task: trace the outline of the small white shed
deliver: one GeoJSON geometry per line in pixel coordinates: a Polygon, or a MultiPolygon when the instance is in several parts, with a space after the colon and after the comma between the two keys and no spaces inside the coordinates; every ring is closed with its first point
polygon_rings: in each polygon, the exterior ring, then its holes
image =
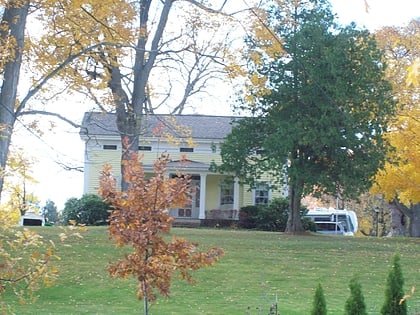
{"type": "Polygon", "coordinates": [[[20,225],[23,226],[44,226],[45,224],[45,220],[43,216],[35,214],[34,212],[27,212],[25,215],[21,216],[20,225]]]}

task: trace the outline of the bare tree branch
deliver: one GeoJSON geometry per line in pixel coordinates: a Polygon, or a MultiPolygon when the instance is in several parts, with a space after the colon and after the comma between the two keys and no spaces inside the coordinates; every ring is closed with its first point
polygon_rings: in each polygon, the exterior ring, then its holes
{"type": "Polygon", "coordinates": [[[16,110],[16,116],[21,115],[24,108],[25,108],[26,104],[36,93],[42,89],[47,82],[55,76],[68,65],[75,60],[80,57],[94,50],[99,47],[105,46],[122,47],[132,47],[130,46],[124,45],[117,43],[103,42],[91,46],[86,48],[82,50],[76,54],[68,56],[66,60],[59,65],[43,78],[30,90],[29,90],[27,94],[20,103],[16,110]]]}
{"type": "Polygon", "coordinates": [[[224,12],[223,13],[223,9],[227,2],[227,0],[224,1],[222,5],[219,9],[214,9],[204,5],[198,1],[194,0],[184,0],[182,1],[188,2],[209,13],[216,14],[218,14],[226,16],[231,16],[231,15],[224,12]]]}
{"type": "Polygon", "coordinates": [[[82,125],[74,123],[74,122],[61,115],[57,113],[54,113],[42,110],[28,110],[20,113],[20,116],[33,115],[37,115],[52,116],[57,118],[65,122],[75,128],[80,128],[83,126],[82,125]]]}
{"type": "Polygon", "coordinates": [[[63,169],[67,171],[73,171],[84,172],[84,167],[82,166],[70,166],[58,161],[55,161],[55,163],[61,167],[63,169]]]}

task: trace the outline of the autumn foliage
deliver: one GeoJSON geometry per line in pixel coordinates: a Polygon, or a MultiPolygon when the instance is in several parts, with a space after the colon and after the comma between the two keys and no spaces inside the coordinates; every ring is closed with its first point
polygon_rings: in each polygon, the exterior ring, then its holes
{"type": "Polygon", "coordinates": [[[168,236],[174,219],[168,213],[169,209],[183,206],[189,203],[191,191],[189,177],[178,174],[172,178],[168,176],[167,164],[171,160],[165,155],[161,156],[154,164],[154,173],[152,177],[147,177],[137,155],[134,155],[132,159],[125,162],[126,172],[125,178],[129,185],[129,189],[125,192],[117,191],[116,186],[116,181],[111,172],[111,166],[105,166],[101,177],[100,192],[105,201],[110,203],[113,209],[110,218],[110,236],[118,246],[132,246],[133,251],[109,266],[110,276],[126,278],[132,276],[139,281],[137,292],[138,298],[153,302],[157,297],[157,292],[168,298],[170,291],[170,284],[175,272],[179,274],[180,278],[189,282],[193,281],[191,271],[214,264],[223,254],[222,249],[212,248],[206,252],[199,252],[196,244],[173,236],[171,241],[168,236]]]}
{"type": "Polygon", "coordinates": [[[80,233],[88,230],[83,226],[76,226],[72,221],[70,226],[65,228],[60,228],[61,233],[59,235],[60,243],[57,244],[51,240],[46,239],[35,231],[26,228],[14,227],[7,219],[8,210],[1,207],[0,210],[0,314],[13,314],[15,306],[19,304],[31,303],[35,301],[37,297],[36,293],[40,288],[53,286],[59,274],[57,262],[62,259],[57,255],[57,248],[59,244],[66,246],[66,240],[70,237],[84,238],[80,233]],[[7,295],[16,297],[6,300],[2,298],[7,295]]]}
{"type": "Polygon", "coordinates": [[[35,292],[44,286],[49,287],[54,283],[59,271],[55,265],[57,258],[54,243],[46,241],[40,235],[33,231],[26,229],[17,229],[7,226],[7,222],[2,221],[0,227],[0,314],[6,314],[13,313],[13,306],[2,300],[4,294],[9,292],[15,296],[19,304],[21,304],[32,301],[36,298],[35,292]]]}
{"type": "Polygon", "coordinates": [[[386,27],[378,31],[376,35],[378,42],[386,52],[385,57],[388,65],[386,74],[393,87],[393,92],[398,102],[398,111],[393,123],[388,130],[387,139],[395,149],[389,156],[390,163],[385,164],[385,169],[379,172],[376,177],[377,185],[372,192],[383,193],[387,200],[398,200],[407,207],[420,203],[420,174],[417,170],[420,166],[419,152],[420,148],[420,124],[419,120],[420,114],[420,85],[417,79],[420,75],[416,72],[420,47],[420,20],[413,20],[405,27],[386,27]]]}

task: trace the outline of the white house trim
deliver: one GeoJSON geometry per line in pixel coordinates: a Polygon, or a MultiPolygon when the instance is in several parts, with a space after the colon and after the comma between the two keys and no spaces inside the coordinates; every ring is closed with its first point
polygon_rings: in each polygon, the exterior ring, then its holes
{"type": "Polygon", "coordinates": [[[206,184],[207,174],[200,174],[200,204],[199,215],[199,219],[205,219],[205,211],[206,203],[205,205],[206,197],[206,184]]]}
{"type": "Polygon", "coordinates": [[[233,206],[233,210],[236,210],[238,214],[240,206],[239,205],[239,181],[238,177],[235,177],[234,180],[234,195],[233,206]]]}

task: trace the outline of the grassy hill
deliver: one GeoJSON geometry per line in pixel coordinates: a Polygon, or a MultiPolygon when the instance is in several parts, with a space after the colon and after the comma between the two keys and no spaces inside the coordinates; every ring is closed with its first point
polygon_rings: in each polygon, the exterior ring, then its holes
{"type": "MultiPolygon", "coordinates": [[[[407,293],[413,285],[420,289],[420,239],[394,238],[338,237],[317,235],[309,236],[291,236],[279,233],[233,230],[174,228],[172,233],[198,243],[204,248],[212,245],[223,248],[226,254],[217,265],[195,272],[196,284],[190,285],[178,280],[173,281],[171,299],[160,298],[151,308],[151,315],[193,315],[197,314],[218,315],[268,315],[270,305],[278,299],[278,308],[282,315],[301,315],[310,313],[315,289],[319,282],[323,285],[329,315],[342,314],[345,302],[349,295],[348,283],[355,275],[361,284],[369,314],[378,314],[383,302],[386,281],[393,255],[399,252],[407,293]]],[[[15,310],[18,315],[51,314],[101,314],[143,314],[143,302],[137,300],[135,294],[136,281],[110,278],[106,270],[108,263],[122,256],[122,250],[115,247],[109,239],[106,227],[90,227],[83,239],[72,238],[66,246],[58,246],[60,276],[55,286],[40,290],[37,302],[31,305],[16,305],[15,310]]],[[[58,243],[59,228],[36,228],[44,237],[53,239],[58,243]]],[[[417,294],[408,301],[410,314],[420,314],[420,298],[417,294]]]]}

